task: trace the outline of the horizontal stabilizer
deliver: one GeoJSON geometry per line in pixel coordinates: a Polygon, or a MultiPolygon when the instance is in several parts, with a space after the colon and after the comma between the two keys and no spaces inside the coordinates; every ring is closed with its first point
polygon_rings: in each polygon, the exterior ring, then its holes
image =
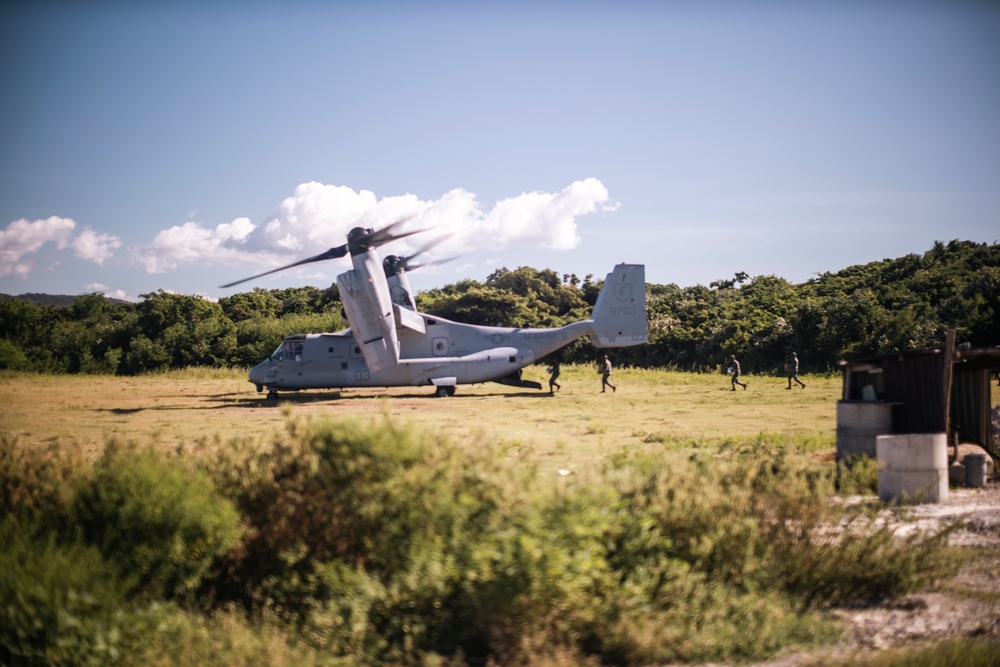
{"type": "Polygon", "coordinates": [[[401,307],[398,303],[394,303],[393,306],[397,325],[405,327],[422,334],[426,333],[425,323],[423,317],[418,314],[414,311],[405,307],[401,307]]]}

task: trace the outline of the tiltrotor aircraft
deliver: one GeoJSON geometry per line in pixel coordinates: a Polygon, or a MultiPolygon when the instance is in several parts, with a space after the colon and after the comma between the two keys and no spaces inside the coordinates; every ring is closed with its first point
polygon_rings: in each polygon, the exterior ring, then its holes
{"type": "Polygon", "coordinates": [[[586,335],[599,348],[625,347],[647,342],[646,298],[643,265],[619,263],[606,278],[590,319],[547,330],[468,325],[417,311],[406,270],[419,266],[410,261],[420,252],[404,257],[389,255],[382,262],[377,247],[416,232],[394,233],[400,222],[378,231],[357,227],[348,234],[347,243],[315,256],[222,286],[229,287],[299,265],[350,255],[354,267],[336,278],[350,329],[335,333],[295,334],[287,337],[269,358],[250,369],[249,380],[262,393],[266,387],[269,399],[277,398],[278,391],[427,385],[435,388],[435,396],[452,396],[457,385],[496,382],[511,386],[540,389],[540,383],[521,379],[521,369],[586,335]]]}

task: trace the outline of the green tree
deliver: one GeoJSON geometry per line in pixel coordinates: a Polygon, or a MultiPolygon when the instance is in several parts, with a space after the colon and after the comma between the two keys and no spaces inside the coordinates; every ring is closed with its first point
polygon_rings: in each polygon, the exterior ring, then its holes
{"type": "MultiPolygon", "coordinates": [[[[236,328],[232,321],[224,315],[221,306],[197,296],[171,294],[161,290],[155,293],[142,295],[144,300],[137,305],[139,334],[152,341],[166,354],[168,367],[179,368],[191,365],[220,366],[229,364],[237,345],[236,328]]],[[[159,361],[161,355],[157,353],[150,358],[159,361]]]]}
{"type": "Polygon", "coordinates": [[[282,308],[282,303],[273,292],[257,288],[251,292],[239,293],[219,300],[219,304],[225,315],[235,322],[258,318],[274,318],[282,308]]]}
{"type": "Polygon", "coordinates": [[[463,291],[457,293],[435,292],[418,294],[418,306],[421,310],[457,322],[480,325],[525,327],[530,326],[531,314],[524,298],[495,287],[483,286],[465,285],[463,291]]]}

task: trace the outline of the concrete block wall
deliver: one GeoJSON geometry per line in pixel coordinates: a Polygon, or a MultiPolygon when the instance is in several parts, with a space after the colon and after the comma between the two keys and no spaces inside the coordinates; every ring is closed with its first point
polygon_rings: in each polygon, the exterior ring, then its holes
{"type": "Polygon", "coordinates": [[[892,417],[891,406],[885,403],[875,402],[839,401],[837,405],[837,416],[836,457],[838,461],[854,456],[865,455],[872,458],[876,458],[876,436],[890,433],[892,429],[892,417]]]}

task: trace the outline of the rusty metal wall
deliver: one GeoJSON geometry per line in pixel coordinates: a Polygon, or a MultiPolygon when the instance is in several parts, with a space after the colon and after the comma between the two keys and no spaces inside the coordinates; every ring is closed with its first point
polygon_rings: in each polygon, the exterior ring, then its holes
{"type": "Polygon", "coordinates": [[[966,371],[956,368],[953,378],[952,401],[952,425],[960,428],[960,434],[963,442],[973,441],[983,446],[990,452],[995,452],[992,440],[990,389],[990,369],[980,369],[966,371]]]}
{"type": "Polygon", "coordinates": [[[947,428],[943,387],[943,371],[941,354],[923,356],[889,357],[881,360],[885,375],[885,402],[898,404],[894,412],[894,432],[901,434],[932,433],[946,432],[947,428]]]}

